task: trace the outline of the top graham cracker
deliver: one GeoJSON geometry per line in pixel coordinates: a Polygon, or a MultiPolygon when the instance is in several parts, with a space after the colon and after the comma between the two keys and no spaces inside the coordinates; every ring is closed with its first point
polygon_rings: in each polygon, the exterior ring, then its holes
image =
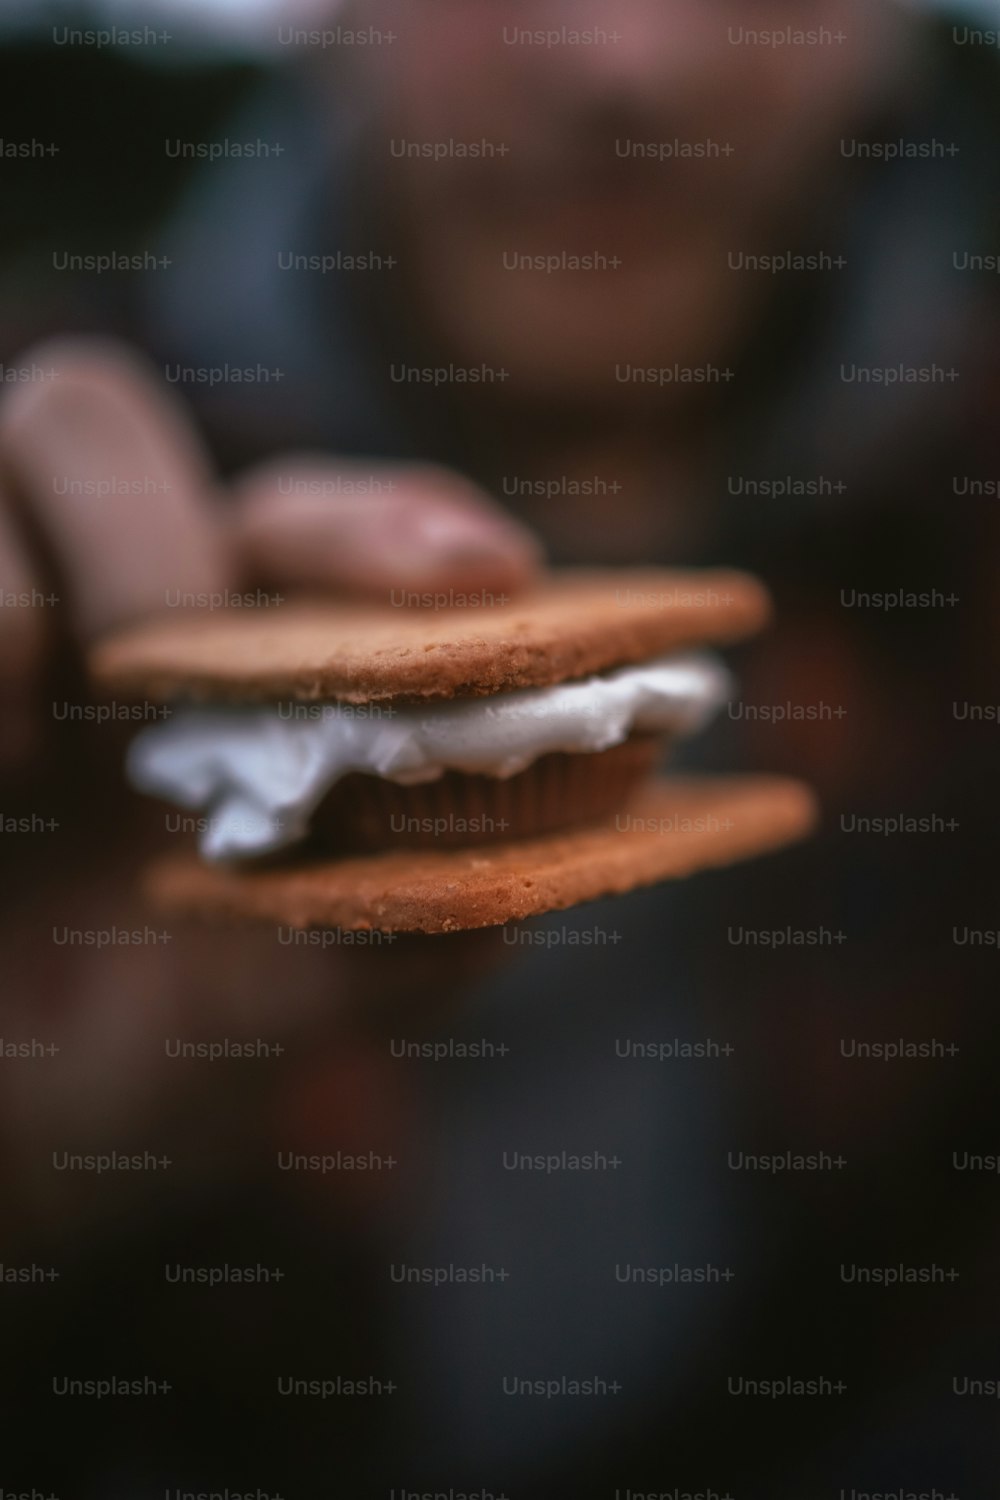
{"type": "Polygon", "coordinates": [[[673,650],[730,643],[758,630],[770,615],[769,595],[751,576],[731,570],[682,571],[645,569],[622,571],[565,570],[548,574],[528,591],[512,596],[470,595],[463,607],[410,607],[312,599],[271,606],[159,616],[108,636],[91,652],[90,669],[99,688],[131,699],[226,701],[334,700],[353,704],[490,695],[522,688],[541,687],[640,662],[673,650]]]}

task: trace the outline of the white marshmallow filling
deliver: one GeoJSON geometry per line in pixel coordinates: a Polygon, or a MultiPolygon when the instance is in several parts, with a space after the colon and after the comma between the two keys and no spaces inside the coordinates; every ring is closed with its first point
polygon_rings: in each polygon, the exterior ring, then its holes
{"type": "Polygon", "coordinates": [[[705,653],[685,653],[558,685],[420,706],[291,702],[250,706],[181,706],[165,721],[144,729],[129,748],[128,777],[135,789],[204,813],[198,842],[203,856],[212,861],[257,857],[294,845],[307,836],[313,812],[340,778],[357,771],[407,785],[436,780],[449,770],[508,778],[550,752],[597,753],[621,744],[632,733],[669,733],[680,736],[697,732],[731,695],[731,678],[718,659],[705,653]]]}

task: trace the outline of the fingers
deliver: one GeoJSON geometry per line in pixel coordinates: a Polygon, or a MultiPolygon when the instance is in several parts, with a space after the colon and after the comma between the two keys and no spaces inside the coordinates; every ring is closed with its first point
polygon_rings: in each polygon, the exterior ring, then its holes
{"type": "Polygon", "coordinates": [[[274,582],[324,587],[377,595],[399,588],[421,591],[515,591],[529,582],[541,562],[541,547],[534,537],[467,481],[452,472],[428,465],[368,467],[308,456],[296,456],[252,470],[237,484],[235,522],[239,549],[251,574],[274,582]]]}
{"type": "Polygon", "coordinates": [[[82,637],[91,637],[120,622],[182,602],[182,597],[226,588],[229,578],[220,523],[212,514],[212,480],[194,431],[172,398],[138,357],[112,342],[66,338],[28,350],[25,362],[54,371],[54,377],[10,388],[0,401],[0,456],[32,529],[42,536],[64,581],[74,626],[82,637]]]}
{"type": "Polygon", "coordinates": [[[60,339],[28,352],[33,366],[55,370],[54,378],[10,389],[0,401],[0,454],[7,472],[63,576],[76,630],[87,638],[128,619],[217,593],[233,582],[240,562],[256,578],[377,595],[398,587],[422,591],[514,591],[529,582],[541,559],[537,540],[470,484],[446,470],[427,466],[367,468],[320,458],[270,463],[242,479],[226,526],[212,508],[212,479],[195,434],[181,411],[139,358],[109,341],[60,339]]]}
{"type": "Polygon", "coordinates": [[[14,527],[5,496],[0,491],[0,769],[22,761],[34,750],[37,725],[35,715],[34,687],[41,669],[46,635],[46,610],[55,603],[53,596],[45,592],[30,564],[26,550],[14,527]]]}

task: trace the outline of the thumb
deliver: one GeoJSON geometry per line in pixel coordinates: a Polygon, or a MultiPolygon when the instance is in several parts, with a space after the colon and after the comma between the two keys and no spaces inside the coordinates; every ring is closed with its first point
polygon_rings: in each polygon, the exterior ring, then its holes
{"type": "Polygon", "coordinates": [[[452,471],[428,465],[368,466],[309,456],[294,456],[251,471],[235,483],[233,512],[237,549],[250,575],[272,583],[312,585],[377,596],[398,588],[428,591],[517,590],[530,582],[541,561],[540,542],[477,488],[452,471]]]}

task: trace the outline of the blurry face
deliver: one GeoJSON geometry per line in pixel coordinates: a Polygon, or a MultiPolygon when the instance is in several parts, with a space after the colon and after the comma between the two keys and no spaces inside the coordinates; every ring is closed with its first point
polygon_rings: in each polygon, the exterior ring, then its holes
{"type": "Polygon", "coordinates": [[[452,360],[506,367],[511,388],[523,396],[605,402],[636,391],[615,381],[616,364],[701,366],[730,352],[769,278],[729,270],[729,253],[795,249],[796,204],[821,194],[839,170],[841,138],[864,107],[874,78],[889,74],[896,22],[880,0],[357,0],[350,21],[395,33],[395,42],[366,49],[362,75],[368,102],[376,101],[370,144],[372,174],[397,205],[424,315],[452,360]]]}

